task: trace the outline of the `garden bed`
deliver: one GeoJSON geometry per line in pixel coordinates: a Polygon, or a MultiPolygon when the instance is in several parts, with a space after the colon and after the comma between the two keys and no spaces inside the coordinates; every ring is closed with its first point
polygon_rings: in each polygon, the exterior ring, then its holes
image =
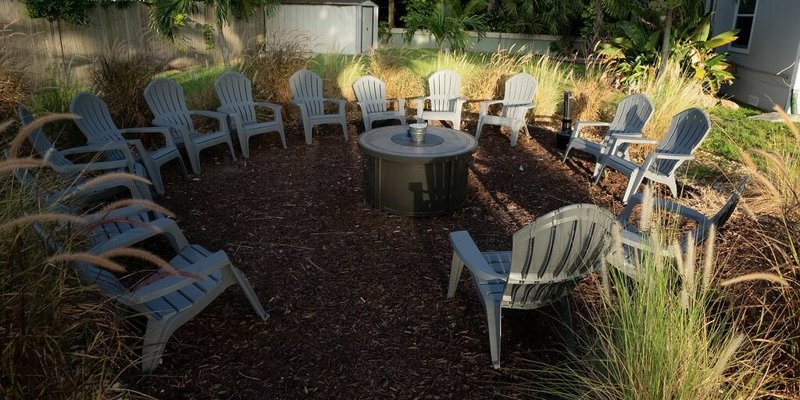
{"type": "MultiPolygon", "coordinates": [[[[164,174],[168,195],[162,202],[174,211],[189,240],[214,250],[223,248],[248,277],[272,317],[264,323],[257,318],[239,289],[231,288],[197,317],[178,330],[167,347],[164,362],[152,376],[129,375],[131,387],[159,398],[449,398],[485,398],[500,393],[515,396],[513,383],[520,379],[515,369],[527,367],[526,359],[557,360],[563,342],[548,310],[528,312],[512,310],[504,312],[501,371],[491,369],[485,316],[466,272],[462,278],[455,300],[445,299],[452,250],[446,237],[451,231],[469,229],[481,249],[510,250],[512,234],[528,222],[556,208],[573,203],[595,203],[618,214],[625,181],[619,174],[610,174],[599,186],[591,186],[588,177],[592,165],[584,160],[562,164],[551,132],[533,130],[533,138],[522,137],[517,147],[510,147],[506,135],[486,127],[470,169],[467,203],[463,209],[448,216],[429,218],[400,217],[376,211],[364,203],[363,160],[354,137],[362,125],[350,116],[350,142],[344,142],[336,126],[315,131],[313,145],[305,145],[298,126],[287,126],[288,150],[281,149],[276,135],[251,140],[251,159],[232,162],[223,147],[204,155],[203,175],[187,183],[176,168],[164,174]]],[[[595,279],[587,279],[572,298],[577,311],[592,302],[595,279]]],[[[734,244],[725,239],[736,232],[723,231],[722,251],[734,244]]],[[[474,132],[474,120],[464,130],[474,132]]]]}

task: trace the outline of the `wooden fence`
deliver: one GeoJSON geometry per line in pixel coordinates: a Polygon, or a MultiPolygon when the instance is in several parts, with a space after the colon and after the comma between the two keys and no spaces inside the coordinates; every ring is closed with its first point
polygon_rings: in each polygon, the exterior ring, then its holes
{"type": "MultiPolygon", "coordinates": [[[[47,78],[62,62],[66,62],[79,79],[87,78],[88,66],[95,57],[112,51],[115,46],[127,46],[132,51],[157,57],[175,68],[221,62],[221,54],[218,48],[208,50],[204,36],[204,24],[214,24],[210,15],[197,17],[188,22],[183,38],[173,43],[158,36],[149,28],[148,7],[138,2],[124,7],[95,7],[90,13],[90,22],[83,27],[61,22],[60,29],[56,23],[50,23],[44,19],[32,19],[27,17],[22,3],[10,0],[0,0],[0,28],[7,26],[7,30],[16,33],[11,39],[13,56],[22,59],[33,77],[47,83],[47,78]]],[[[224,33],[227,48],[232,57],[238,57],[247,46],[263,41],[265,29],[264,12],[259,12],[248,21],[237,21],[225,28],[224,33]]]]}

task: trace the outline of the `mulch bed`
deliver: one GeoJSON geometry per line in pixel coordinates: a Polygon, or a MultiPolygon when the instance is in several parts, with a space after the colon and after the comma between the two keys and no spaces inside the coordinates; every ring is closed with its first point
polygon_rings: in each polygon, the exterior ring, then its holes
{"type": "MultiPolygon", "coordinates": [[[[521,136],[517,147],[510,147],[507,136],[488,126],[482,135],[470,169],[468,199],[463,209],[445,217],[415,218],[392,215],[372,209],[364,202],[363,159],[354,136],[363,129],[357,115],[350,117],[349,142],[344,141],[337,125],[315,130],[313,144],[305,146],[299,125],[287,126],[288,150],[281,149],[277,135],[260,136],[251,140],[251,159],[233,162],[223,146],[203,153],[203,175],[186,182],[176,168],[164,172],[168,196],[160,201],[174,211],[189,240],[213,250],[224,249],[238,268],[245,272],[272,318],[260,322],[238,287],[227,290],[203,312],[178,330],[169,342],[163,363],[152,376],[134,373],[126,379],[135,390],[163,399],[202,398],[284,399],[295,398],[443,398],[478,399],[503,394],[515,397],[516,368],[526,368],[526,360],[555,358],[563,342],[550,311],[503,311],[502,370],[491,369],[486,321],[467,272],[462,277],[456,299],[445,299],[452,250],[446,236],[452,231],[468,229],[482,250],[510,250],[513,233],[540,215],[570,203],[594,203],[619,214],[625,179],[613,173],[598,186],[591,186],[588,177],[592,164],[583,159],[562,164],[553,133],[534,130],[532,138],[521,136]]],[[[578,310],[583,306],[581,296],[573,296],[578,310]]],[[[464,131],[474,132],[474,120],[464,131]]],[[[591,281],[582,290],[595,290],[591,281]]]]}

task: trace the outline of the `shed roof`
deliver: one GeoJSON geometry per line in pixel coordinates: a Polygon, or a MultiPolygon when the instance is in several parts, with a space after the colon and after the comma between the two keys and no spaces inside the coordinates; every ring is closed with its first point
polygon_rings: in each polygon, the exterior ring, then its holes
{"type": "Polygon", "coordinates": [[[376,4],[368,0],[283,0],[280,4],[291,5],[326,5],[349,6],[361,5],[372,6],[377,6],[376,4]]]}

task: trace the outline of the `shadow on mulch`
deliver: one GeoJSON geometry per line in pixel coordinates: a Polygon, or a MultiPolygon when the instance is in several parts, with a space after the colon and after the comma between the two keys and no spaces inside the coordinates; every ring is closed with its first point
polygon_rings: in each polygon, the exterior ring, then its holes
{"type": "MultiPolygon", "coordinates": [[[[581,202],[598,204],[617,213],[624,182],[620,177],[606,179],[601,187],[590,186],[588,179],[590,164],[580,160],[561,163],[552,133],[534,130],[532,138],[521,136],[518,146],[510,148],[507,135],[490,126],[484,129],[470,169],[468,199],[463,209],[445,217],[419,218],[402,217],[375,211],[364,202],[363,161],[354,136],[364,128],[355,114],[350,119],[348,143],[343,140],[338,126],[315,129],[313,145],[305,145],[299,125],[287,125],[288,150],[281,149],[276,134],[251,139],[251,159],[233,162],[223,145],[203,153],[203,175],[186,182],[176,166],[164,174],[168,195],[160,201],[174,211],[189,240],[213,250],[224,249],[236,265],[245,272],[272,318],[260,322],[238,288],[229,289],[207,308],[175,333],[166,349],[164,361],[154,375],[128,377],[132,388],[165,399],[196,398],[485,398],[499,394],[514,395],[512,369],[526,366],[522,360],[558,357],[550,350],[562,348],[557,323],[548,316],[548,310],[530,312],[504,311],[501,361],[504,368],[496,372],[490,365],[486,320],[467,272],[462,277],[455,300],[445,299],[452,250],[446,235],[455,230],[469,230],[482,250],[510,250],[512,234],[537,217],[561,206],[581,202]]],[[[475,121],[470,121],[464,130],[474,133],[475,121]]]]}

